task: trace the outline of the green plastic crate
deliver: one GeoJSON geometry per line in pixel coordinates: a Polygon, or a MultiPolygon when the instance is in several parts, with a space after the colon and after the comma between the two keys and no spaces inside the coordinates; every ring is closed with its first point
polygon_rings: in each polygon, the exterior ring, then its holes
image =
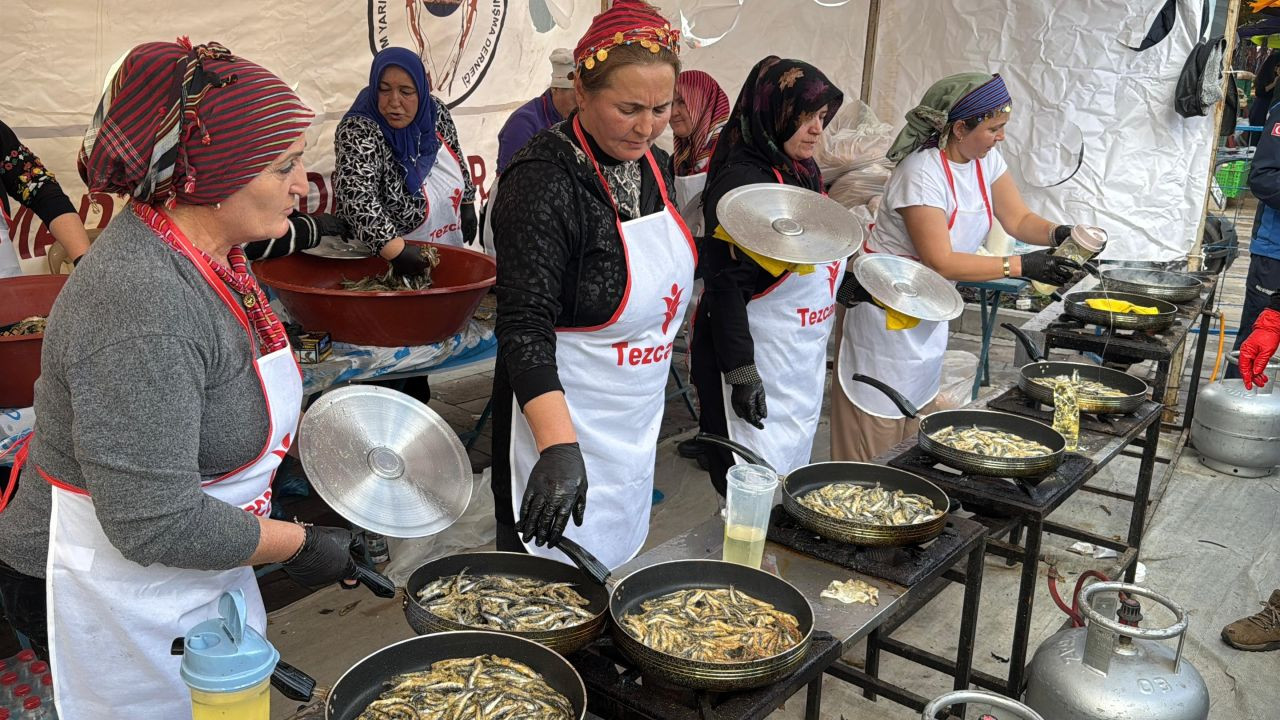
{"type": "Polygon", "coordinates": [[[1229,199],[1238,197],[1246,188],[1251,164],[1249,160],[1240,160],[1223,164],[1217,171],[1215,175],[1218,184],[1224,196],[1229,199]]]}

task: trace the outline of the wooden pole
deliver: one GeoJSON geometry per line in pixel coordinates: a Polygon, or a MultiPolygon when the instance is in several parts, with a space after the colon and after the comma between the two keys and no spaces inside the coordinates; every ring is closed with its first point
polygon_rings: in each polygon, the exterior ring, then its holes
{"type": "Polygon", "coordinates": [[[873,83],[878,32],[878,23],[880,11],[880,0],[870,0],[868,16],[868,23],[864,54],[864,63],[860,93],[862,102],[868,106],[872,104],[870,99],[873,83]]]}
{"type": "MultiPolygon", "coordinates": [[[[1225,105],[1226,89],[1226,82],[1235,83],[1234,76],[1230,73],[1224,73],[1224,101],[1220,103],[1214,118],[1207,183],[1202,213],[1198,223],[1188,263],[1189,270],[1199,270],[1202,266],[1202,258],[1198,257],[1202,250],[1204,229],[1211,202],[1211,192],[1215,175],[1217,153],[1225,105]]],[[[1185,357],[1185,343],[1182,351],[1175,355],[1171,362],[1169,382],[1163,401],[1165,406],[1162,416],[1162,422],[1171,423],[1176,421],[1179,395],[1185,357]]],[[[1224,58],[1229,65],[1236,46],[1240,2],[1229,2],[1224,30],[1224,34],[1227,43],[1224,58]]],[[[1193,325],[1199,320],[1194,318],[1191,321],[1193,325]]]]}

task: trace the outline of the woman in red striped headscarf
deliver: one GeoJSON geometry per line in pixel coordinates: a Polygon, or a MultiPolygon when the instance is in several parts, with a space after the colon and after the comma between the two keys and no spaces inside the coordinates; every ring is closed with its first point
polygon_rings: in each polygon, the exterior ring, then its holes
{"type": "Polygon", "coordinates": [[[79,157],[81,174],[90,190],[129,195],[131,209],[115,218],[65,285],[48,319],[35,395],[35,433],[20,447],[0,507],[0,577],[7,607],[15,596],[29,602],[10,617],[38,643],[49,643],[58,713],[66,718],[191,718],[190,696],[169,645],[198,623],[217,615],[222,592],[243,590],[249,625],[263,631],[266,617],[251,566],[279,562],[298,583],[317,587],[353,576],[349,531],[269,520],[272,475],[294,439],[302,398],[301,380],[283,329],[247,268],[241,244],[286,233],[290,211],[308,186],[300,157],[312,113],[278,76],[214,43],[196,46],[184,40],[139,45],[125,57],[100,102],[79,157]],[[41,612],[32,598],[47,599],[47,641],[41,612]]]}
{"type": "Polygon", "coordinates": [[[709,161],[718,141],[720,131],[730,116],[730,105],[727,96],[711,75],[699,70],[682,71],[677,80],[670,125],[674,138],[674,164],[678,205],[685,220],[696,238],[702,235],[703,215],[700,195],[706,183],[709,161]]]}

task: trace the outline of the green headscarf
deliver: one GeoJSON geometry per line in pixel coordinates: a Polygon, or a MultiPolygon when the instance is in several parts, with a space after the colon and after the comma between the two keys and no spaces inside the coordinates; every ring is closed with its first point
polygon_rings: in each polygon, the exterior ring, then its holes
{"type": "Polygon", "coordinates": [[[945,147],[947,137],[944,133],[952,107],[961,99],[974,90],[992,81],[993,77],[991,73],[961,73],[944,78],[934,83],[926,92],[918,105],[905,114],[907,124],[898,134],[887,155],[889,161],[898,162],[937,136],[939,147],[945,147]]]}

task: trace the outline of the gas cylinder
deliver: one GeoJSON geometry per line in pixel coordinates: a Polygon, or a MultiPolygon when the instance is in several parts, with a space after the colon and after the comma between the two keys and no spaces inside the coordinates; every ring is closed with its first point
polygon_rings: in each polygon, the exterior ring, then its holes
{"type": "Polygon", "coordinates": [[[1209,692],[1199,672],[1181,656],[1189,619],[1183,609],[1167,597],[1140,586],[1105,581],[1088,586],[1081,592],[1080,609],[1087,620],[1086,627],[1064,629],[1047,640],[1034,653],[1024,702],[1049,720],[1208,720],[1209,692]],[[1176,616],[1173,624],[1163,628],[1140,628],[1141,610],[1138,596],[1162,605],[1176,616]],[[1176,651],[1160,641],[1178,638],[1176,651]],[[1127,595],[1121,602],[1118,592],[1127,595]]]}

